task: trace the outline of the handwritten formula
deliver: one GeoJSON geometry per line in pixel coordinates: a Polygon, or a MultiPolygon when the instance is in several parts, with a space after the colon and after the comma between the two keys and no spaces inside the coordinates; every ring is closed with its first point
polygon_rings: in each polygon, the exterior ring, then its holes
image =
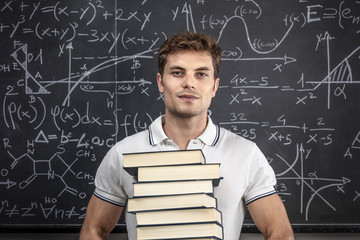
{"type": "MultiPolygon", "coordinates": [[[[219,90],[208,112],[216,124],[257,143],[274,169],[278,180],[276,188],[285,204],[291,221],[294,225],[305,226],[314,224],[344,226],[360,223],[360,112],[360,1],[350,1],[268,1],[226,0],[152,1],[148,0],[130,1],[48,1],[6,0],[0,3],[0,34],[1,40],[0,75],[1,107],[0,130],[1,134],[0,189],[0,226],[57,225],[72,224],[77,227],[82,223],[88,201],[93,191],[96,170],[108,149],[124,137],[146,129],[153,120],[163,113],[163,96],[158,92],[156,84],[156,54],[162,42],[174,33],[189,30],[209,33],[216,38],[223,50],[219,90]]],[[[248,218],[246,224],[252,223],[248,218]]]]}

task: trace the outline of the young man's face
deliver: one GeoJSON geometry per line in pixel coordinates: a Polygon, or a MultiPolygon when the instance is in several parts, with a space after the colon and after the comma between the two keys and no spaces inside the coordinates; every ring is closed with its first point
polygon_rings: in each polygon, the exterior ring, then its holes
{"type": "Polygon", "coordinates": [[[164,69],[163,76],[158,73],[157,76],[157,80],[159,91],[164,94],[164,99],[166,114],[170,114],[177,117],[188,118],[198,116],[206,116],[211,100],[215,95],[219,85],[219,78],[214,79],[214,70],[211,56],[208,52],[184,51],[180,51],[168,56],[164,69]]]}

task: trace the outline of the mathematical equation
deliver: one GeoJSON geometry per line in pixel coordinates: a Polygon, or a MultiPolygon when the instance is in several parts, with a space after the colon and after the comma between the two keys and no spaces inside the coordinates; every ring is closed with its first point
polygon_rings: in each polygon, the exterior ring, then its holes
{"type": "Polygon", "coordinates": [[[1,136],[0,189],[4,194],[0,198],[0,225],[15,224],[82,224],[88,201],[94,189],[94,178],[97,168],[108,149],[124,137],[146,129],[154,119],[163,113],[163,96],[158,92],[156,84],[156,55],[161,43],[174,33],[188,30],[212,34],[223,49],[219,89],[208,112],[216,124],[257,143],[274,169],[278,180],[276,188],[285,204],[292,224],[360,223],[360,218],[353,213],[360,211],[360,178],[356,172],[359,167],[360,143],[359,107],[360,59],[360,3],[356,1],[255,1],[239,0],[205,1],[201,0],[168,2],[158,1],[111,1],[91,0],[79,2],[69,1],[30,1],[6,0],[0,4],[0,25],[1,47],[0,67],[2,114],[0,121],[1,136]],[[348,220],[339,220],[341,215],[346,215],[348,220]]]}

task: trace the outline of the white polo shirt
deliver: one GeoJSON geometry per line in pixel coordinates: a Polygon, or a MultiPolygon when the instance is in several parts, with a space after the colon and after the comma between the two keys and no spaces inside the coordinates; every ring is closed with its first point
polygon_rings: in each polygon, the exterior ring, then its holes
{"type": "MultiPolygon", "coordinates": [[[[220,176],[223,177],[218,186],[214,188],[214,195],[217,199],[218,203],[218,209],[222,212],[224,233],[224,239],[229,240],[235,240],[239,239],[246,209],[246,205],[260,198],[276,193],[274,186],[276,183],[275,173],[256,144],[223,128],[214,125],[210,118],[208,118],[208,125],[204,132],[196,139],[191,140],[187,149],[202,149],[204,155],[207,163],[220,163],[220,176]]],[[[159,117],[152,123],[148,129],[123,139],[110,149],[104,158],[96,174],[95,183],[96,188],[94,194],[99,198],[114,204],[125,207],[127,199],[133,197],[133,186],[134,178],[127,173],[123,168],[123,153],[179,150],[178,146],[166,136],[162,127],[162,117],[159,117]]],[[[126,222],[128,234],[128,238],[131,240],[136,240],[136,223],[135,214],[126,212],[126,222]]]]}

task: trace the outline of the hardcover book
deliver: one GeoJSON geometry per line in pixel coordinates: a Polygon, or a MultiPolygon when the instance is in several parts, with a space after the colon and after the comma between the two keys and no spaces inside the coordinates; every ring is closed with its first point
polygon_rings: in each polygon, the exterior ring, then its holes
{"type": "Polygon", "coordinates": [[[145,167],[138,167],[138,173],[137,180],[140,182],[163,181],[174,181],[183,180],[218,179],[220,178],[219,167],[220,169],[220,164],[198,164],[194,165],[185,165],[167,166],[145,167]]]}
{"type": "Polygon", "coordinates": [[[212,239],[212,238],[223,239],[223,231],[222,226],[216,223],[196,223],[194,224],[188,224],[170,225],[148,226],[141,226],[137,227],[137,235],[138,239],[181,239],[192,238],[190,239],[198,238],[202,238],[204,237],[212,239]]]}
{"type": "Polygon", "coordinates": [[[188,181],[175,181],[153,182],[137,182],[133,184],[134,188],[134,197],[147,196],[171,195],[185,194],[200,193],[213,193],[213,180],[190,180],[188,181]]]}
{"type": "Polygon", "coordinates": [[[222,224],[222,219],[221,212],[214,208],[194,208],[196,209],[167,210],[155,211],[137,212],[136,217],[138,226],[151,225],[163,225],[172,224],[193,223],[201,222],[204,223],[215,223],[222,224]]]}
{"type": "Polygon", "coordinates": [[[180,150],[178,151],[167,151],[149,152],[131,153],[123,154],[124,168],[130,169],[131,172],[134,168],[147,166],[161,166],[172,165],[195,164],[205,164],[205,158],[201,150],[180,150]]]}
{"type": "Polygon", "coordinates": [[[135,212],[144,211],[159,210],[163,209],[164,210],[176,209],[191,208],[199,208],[203,207],[208,208],[217,208],[217,203],[216,198],[210,195],[202,193],[197,194],[187,194],[167,196],[143,197],[132,198],[128,199],[127,206],[129,212],[135,212]]]}

